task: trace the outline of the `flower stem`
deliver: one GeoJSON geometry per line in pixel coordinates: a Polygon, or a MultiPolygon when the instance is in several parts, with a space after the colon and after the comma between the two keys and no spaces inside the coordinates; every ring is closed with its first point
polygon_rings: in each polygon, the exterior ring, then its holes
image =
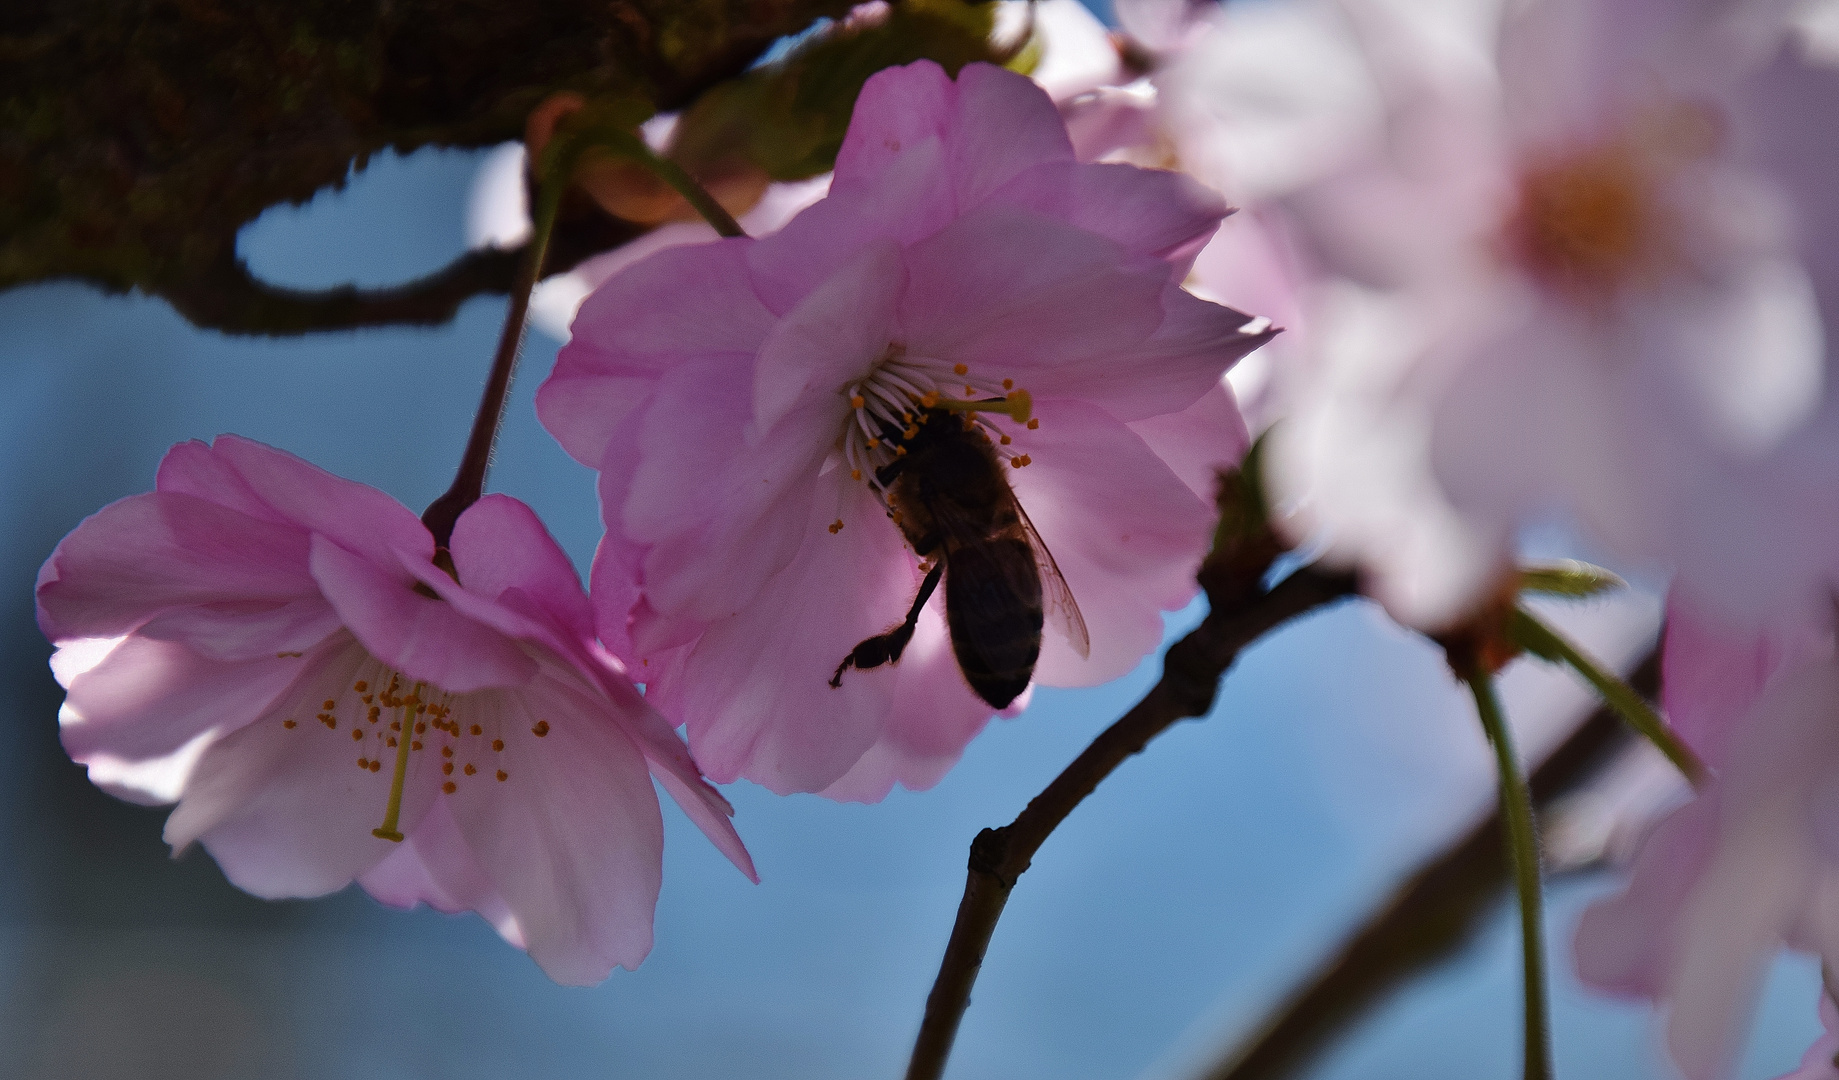
{"type": "MultiPolygon", "coordinates": [[[[989,942],[1013,886],[1049,835],[1111,772],[1177,721],[1209,712],[1221,677],[1242,649],[1287,620],[1356,592],[1353,577],[1304,567],[1267,592],[1244,597],[1207,585],[1211,611],[1200,627],[1167,649],[1162,676],[1146,697],[1102,733],[1006,826],[981,832],[971,846],[966,887],[940,969],[927,1000],[923,1019],[906,1074],[907,1080],[937,1080],[942,1075],[989,942]]],[[[1271,559],[1264,556],[1247,576],[1255,586],[1271,559]]],[[[1208,566],[1203,565],[1203,583],[1207,583],[1208,566]]]]}
{"type": "Polygon", "coordinates": [[[523,342],[530,299],[548,251],[562,196],[574,163],[572,155],[560,161],[543,162],[552,167],[540,171],[532,235],[511,290],[509,307],[482,397],[460,465],[452,486],[423,512],[422,521],[433,535],[437,548],[447,548],[457,518],[481,496],[523,342]]]}
{"type": "Polygon", "coordinates": [[[1491,677],[1478,665],[1460,674],[1473,693],[1479,718],[1497,759],[1503,820],[1519,902],[1523,949],[1524,999],[1524,1080],[1551,1080],[1540,866],[1531,798],[1514,751],[1511,738],[1497,699],[1491,677]]]}
{"type": "Polygon", "coordinates": [[[1702,786],[1708,775],[1706,767],[1690,747],[1677,737],[1647,702],[1624,682],[1608,672],[1580,650],[1524,608],[1517,608],[1512,616],[1511,635],[1517,643],[1536,655],[1551,662],[1567,664],[1595,688],[1606,704],[1661,751],[1695,787],[1702,786]]]}

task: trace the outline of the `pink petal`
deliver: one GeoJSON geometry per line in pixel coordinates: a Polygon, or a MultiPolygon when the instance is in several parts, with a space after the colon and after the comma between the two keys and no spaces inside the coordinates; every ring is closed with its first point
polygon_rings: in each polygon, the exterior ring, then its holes
{"type": "Polygon", "coordinates": [[[757,289],[769,308],[780,315],[790,311],[814,287],[833,276],[867,244],[890,240],[906,247],[945,228],[957,211],[951,196],[948,160],[943,146],[934,138],[906,149],[867,189],[833,193],[799,214],[778,233],[760,240],[747,253],[757,289]]]}
{"type": "Polygon", "coordinates": [[[1081,659],[1049,620],[1035,681],[1060,686],[1094,685],[1125,674],[1162,642],[1161,611],[1182,608],[1198,590],[1193,577],[1210,541],[1214,517],[1207,506],[1138,436],[1098,407],[1082,402],[1054,400],[1035,403],[1039,429],[1012,428],[1013,451],[1030,456],[1032,464],[1008,472],[1010,483],[1058,565],[1084,617],[1091,638],[1089,659],[1081,659]]]}
{"type": "Polygon", "coordinates": [[[450,548],[462,588],[487,599],[500,600],[512,589],[522,593],[551,619],[584,640],[593,638],[593,617],[574,566],[533,511],[523,502],[505,495],[491,493],[471,506],[456,520],[450,548]]]}
{"type": "Polygon", "coordinates": [[[190,605],[256,600],[281,603],[317,592],[306,567],[307,537],[299,530],[257,519],[189,495],[154,493],[124,498],[88,518],[61,542],[40,572],[37,596],[41,629],[52,639],[112,636],[127,632],[163,610],[190,605]]]}
{"type": "Polygon", "coordinates": [[[679,673],[651,684],[648,694],[670,718],[688,721],[691,748],[706,773],[719,783],[745,776],[779,793],[822,790],[844,774],[877,739],[899,677],[894,667],[845,672],[840,689],[827,685],[838,664],[860,642],[899,623],[920,582],[911,553],[867,487],[847,480],[840,470],[826,477],[802,528],[804,541],[794,560],[739,612],[714,624],[692,648],[679,673]],[[834,535],[827,527],[837,519],[845,523],[834,535]]]}
{"type": "Polygon", "coordinates": [[[1129,257],[1112,241],[1025,210],[995,206],[968,214],[907,252],[909,286],[901,302],[900,319],[910,352],[968,364],[974,375],[1011,376],[1037,396],[1061,396],[1060,385],[1103,366],[1109,379],[1128,384],[1139,372],[1113,361],[1118,354],[1140,346],[1162,323],[1162,295],[1171,271],[1161,260],[1129,257]]]}
{"type": "Polygon", "coordinates": [[[1182,411],[1134,421],[1126,425],[1153,450],[1206,505],[1214,505],[1218,495],[1219,472],[1237,466],[1250,445],[1250,437],[1229,386],[1222,382],[1182,411]]]}
{"type": "Polygon", "coordinates": [[[98,665],[73,679],[59,716],[65,751],[82,764],[101,756],[124,761],[141,761],[170,754],[198,735],[214,730],[231,731],[253,721],[303,673],[325,662],[324,649],[309,657],[274,657],[235,662],[207,659],[181,645],[137,637],[127,638],[98,665]]]}
{"type": "Polygon", "coordinates": [[[667,367],[687,359],[712,356],[751,356],[772,327],[772,317],[755,293],[745,258],[752,241],[728,240],[715,243],[676,247],[655,254],[601,285],[586,299],[572,326],[572,340],[560,350],[554,371],[537,393],[537,409],[543,424],[576,460],[597,468],[612,430],[667,367]]]}
{"type": "Polygon", "coordinates": [[[287,602],[253,601],[215,603],[169,610],[139,627],[137,636],[177,642],[204,656],[225,661],[254,660],[309,650],[338,629],[341,624],[337,615],[319,594],[287,602]]]}
{"type": "Polygon", "coordinates": [[[1672,972],[1678,920],[1690,891],[1712,858],[1718,815],[1717,800],[1700,798],[1670,813],[1644,842],[1632,868],[1625,892],[1592,903],[1581,916],[1573,943],[1577,973],[1587,985],[1607,993],[1656,999],[1664,993],[1672,972]]]}
{"type": "MultiPolygon", "coordinates": [[[[362,646],[351,642],[335,653],[252,723],[212,744],[198,764],[179,806],[166,821],[165,839],[178,851],[199,839],[235,885],[262,898],[311,897],[338,890],[393,852],[392,842],[371,835],[383,822],[392,778],[393,755],[376,773],[355,764],[363,749],[343,726],[333,731],[310,719],[321,699],[345,696],[356,672],[368,658],[362,646]],[[296,719],[295,728],[284,728],[285,719],[296,719]]],[[[399,824],[400,832],[412,833],[433,800],[441,778],[432,753],[412,754],[399,824]]]]}
{"type": "Polygon", "coordinates": [[[387,905],[407,909],[421,902],[448,914],[473,910],[489,921],[508,942],[519,948],[526,947],[521,928],[469,846],[453,817],[449,800],[436,799],[413,834],[397,845],[391,853],[357,880],[372,897],[387,905]]]}
{"type": "Polygon", "coordinates": [[[872,803],[882,801],[897,782],[909,790],[924,790],[933,786],[957,763],[969,741],[985,728],[993,712],[969,687],[958,668],[943,616],[943,596],[939,592],[924,610],[914,636],[896,668],[898,677],[880,739],[843,776],[821,792],[825,797],[841,801],[872,803]]]}
{"type": "Polygon", "coordinates": [[[731,820],[733,809],[706,781],[699,779],[692,783],[686,780],[677,772],[655,767],[657,761],[648,754],[648,759],[654,762],[653,775],[688,817],[744,875],[757,884],[760,879],[754,864],[731,820]]]}
{"type": "MultiPolygon", "coordinates": [[[[239,436],[221,435],[214,441],[210,454],[233,471],[277,517],[333,539],[349,550],[386,563],[398,552],[432,558],[433,539],[416,515],[391,497],[370,486],[333,475],[293,455],[239,436]]],[[[162,470],[162,483],[168,480],[167,470],[162,470]]],[[[207,491],[196,491],[202,497],[211,497],[207,491]]]]}
{"type": "Polygon", "coordinates": [[[1183,410],[1212,390],[1229,368],[1277,335],[1265,320],[1256,320],[1237,310],[1198,299],[1172,283],[1162,292],[1163,322],[1149,338],[1103,362],[1085,365],[1056,377],[1059,395],[1097,402],[1118,419],[1131,421],[1183,410]],[[1129,379],[1115,378],[1115,372],[1129,372],[1129,379]]]}
{"type": "Polygon", "coordinates": [[[313,537],[311,567],[325,595],[358,640],[381,661],[413,679],[425,681],[453,694],[491,686],[518,686],[532,678],[537,666],[511,638],[459,614],[450,603],[418,595],[406,573],[393,573],[321,536],[313,537]]]}
{"type": "Polygon", "coordinates": [[[851,411],[847,399],[848,385],[862,378],[896,338],[894,316],[907,280],[898,245],[882,239],[864,246],[850,263],[810,293],[780,321],[762,347],[754,371],[753,421],[759,431],[768,431],[800,406],[840,429],[851,411]]]}
{"type": "Polygon", "coordinates": [[[1020,174],[992,196],[992,204],[1020,206],[1076,226],[1118,243],[1129,255],[1191,261],[1229,211],[1221,196],[1185,174],[1118,164],[1082,164],[1069,162],[1035,167],[1020,174]]]}
{"type": "MultiPolygon", "coordinates": [[[[1057,109],[1044,90],[1025,77],[989,64],[978,63],[965,66],[958,75],[956,107],[943,134],[951,155],[957,203],[962,211],[978,204],[1026,169],[1039,164],[1073,161],[1073,149],[1057,109]]],[[[863,115],[860,100],[856,116],[863,115]]]]}
{"type": "Polygon", "coordinates": [[[618,530],[626,540],[650,546],[643,563],[646,597],[658,611],[706,620],[722,617],[750,601],[768,577],[786,565],[797,550],[813,494],[812,482],[838,430],[803,413],[754,438],[745,435],[752,409],[750,387],[710,382],[714,374],[688,363],[666,374],[653,405],[644,413],[639,436],[645,449],[632,473],[625,503],[608,511],[610,533],[618,530]]]}
{"type": "Polygon", "coordinates": [[[845,137],[838,151],[831,190],[838,193],[871,187],[886,170],[927,139],[943,141],[950,125],[958,94],[957,86],[936,62],[921,61],[906,66],[886,69],[869,78],[859,92],[845,137]]]}
{"type": "Polygon", "coordinates": [[[521,690],[478,694],[476,715],[495,713],[506,734],[504,751],[476,764],[484,771],[472,777],[454,776],[457,790],[446,798],[468,844],[514,915],[531,956],[556,982],[584,986],[603,980],[615,964],[634,969],[650,949],[652,920],[661,877],[662,820],[643,757],[594,697],[580,695],[545,672],[521,690]],[[550,724],[543,738],[521,736],[541,718],[550,724]],[[495,780],[497,768],[505,771],[506,781],[495,780]]]}

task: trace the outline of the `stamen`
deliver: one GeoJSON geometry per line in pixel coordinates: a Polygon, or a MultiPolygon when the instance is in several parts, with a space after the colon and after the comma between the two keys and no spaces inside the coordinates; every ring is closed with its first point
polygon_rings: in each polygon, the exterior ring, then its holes
{"type": "Polygon", "coordinates": [[[1031,419],[1032,407],[1032,396],[1024,389],[1011,389],[1002,399],[964,401],[949,399],[939,400],[936,407],[950,411],[976,413],[1001,413],[1009,416],[1018,423],[1026,423],[1031,419]]]}
{"type": "Polygon", "coordinates": [[[550,727],[549,723],[545,720],[539,720],[536,725],[532,728],[532,733],[539,738],[544,737],[549,733],[550,727]]]}
{"type": "Polygon", "coordinates": [[[844,528],[844,524],[843,520],[839,518],[827,527],[830,534],[834,535],[838,533],[844,528]]]}
{"type": "Polygon", "coordinates": [[[969,370],[968,365],[962,363],[954,364],[953,371],[956,375],[963,377],[968,374],[969,370]]]}

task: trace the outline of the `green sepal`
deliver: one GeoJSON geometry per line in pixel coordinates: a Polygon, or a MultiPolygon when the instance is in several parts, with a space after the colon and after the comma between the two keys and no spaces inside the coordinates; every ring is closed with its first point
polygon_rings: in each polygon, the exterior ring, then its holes
{"type": "Polygon", "coordinates": [[[864,81],[882,69],[931,58],[954,76],[966,64],[979,61],[1001,63],[1006,59],[990,41],[996,4],[943,0],[907,0],[892,7],[881,22],[858,26],[837,25],[813,37],[784,58],[711,89],[683,114],[667,155],[696,175],[710,175],[737,164],[758,166],[773,180],[794,182],[832,169],[864,81]]]}
{"type": "Polygon", "coordinates": [[[1606,569],[1576,560],[1560,560],[1552,563],[1521,567],[1518,572],[1518,588],[1520,592],[1576,598],[1583,598],[1626,587],[1628,582],[1606,569]]]}

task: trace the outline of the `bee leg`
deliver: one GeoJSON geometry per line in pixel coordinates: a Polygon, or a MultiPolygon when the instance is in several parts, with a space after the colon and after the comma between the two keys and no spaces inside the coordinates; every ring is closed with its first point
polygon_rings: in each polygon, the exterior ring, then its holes
{"type": "Polygon", "coordinates": [[[920,614],[940,582],[944,569],[944,562],[941,558],[926,576],[904,621],[891,631],[862,641],[840,663],[829,683],[832,688],[840,688],[843,672],[851,667],[865,669],[898,662],[915,631],[920,614]]]}

